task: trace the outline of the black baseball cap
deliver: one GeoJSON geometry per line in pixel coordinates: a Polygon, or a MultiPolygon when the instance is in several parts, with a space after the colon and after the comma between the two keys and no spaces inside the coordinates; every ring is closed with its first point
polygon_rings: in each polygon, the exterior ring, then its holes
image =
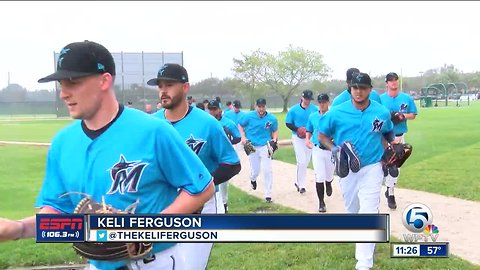
{"type": "Polygon", "coordinates": [[[385,82],[391,81],[394,80],[398,80],[399,78],[399,77],[395,72],[391,72],[387,74],[385,78],[385,82]]]}
{"type": "Polygon", "coordinates": [[[57,62],[56,71],[52,74],[38,80],[39,83],[42,83],[67,79],[72,79],[84,77],[92,75],[108,73],[115,77],[115,63],[113,57],[109,51],[102,45],[91,41],[86,40],[84,41],[71,43],[65,46],[60,52],[57,62]]]}
{"type": "Polygon", "coordinates": [[[306,99],[312,100],[314,99],[313,96],[313,92],[310,90],[304,90],[302,93],[302,97],[306,99]]]}
{"type": "Polygon", "coordinates": [[[178,64],[171,63],[167,63],[162,66],[158,72],[157,77],[149,80],[147,84],[151,86],[157,86],[160,80],[175,81],[184,83],[189,81],[188,78],[188,74],[185,68],[182,66],[178,64]]]}
{"type": "Polygon", "coordinates": [[[266,99],[262,98],[260,98],[256,100],[256,105],[266,105],[266,99]]]}
{"type": "Polygon", "coordinates": [[[192,96],[188,96],[187,99],[188,100],[192,100],[194,98],[192,96]]]}
{"type": "Polygon", "coordinates": [[[356,73],[360,73],[360,70],[357,68],[349,68],[346,72],[346,79],[347,83],[351,83],[350,82],[352,79],[353,74],[356,73]]]}
{"type": "Polygon", "coordinates": [[[351,85],[349,86],[355,87],[353,86],[362,87],[360,86],[372,87],[371,80],[370,76],[366,73],[354,73],[352,76],[351,85]]]}
{"type": "Polygon", "coordinates": [[[208,105],[208,109],[211,109],[220,108],[219,102],[216,100],[213,100],[209,101],[208,105]]]}
{"type": "Polygon", "coordinates": [[[322,93],[318,95],[317,100],[319,102],[329,102],[329,95],[324,93],[322,93]]]}
{"type": "Polygon", "coordinates": [[[242,108],[241,102],[238,100],[234,100],[233,102],[233,106],[237,108],[242,108]]]}

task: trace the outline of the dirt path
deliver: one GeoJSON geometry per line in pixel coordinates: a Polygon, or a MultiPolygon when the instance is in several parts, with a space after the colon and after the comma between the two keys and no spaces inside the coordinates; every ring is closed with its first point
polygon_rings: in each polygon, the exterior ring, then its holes
{"type": "MultiPolygon", "coordinates": [[[[425,204],[432,210],[433,222],[439,229],[439,242],[450,242],[450,253],[476,264],[480,265],[480,235],[474,232],[480,227],[480,203],[425,192],[396,188],[395,192],[397,200],[397,209],[392,211],[386,206],[386,199],[383,195],[385,187],[382,191],[380,213],[390,213],[391,235],[403,240],[402,233],[408,233],[401,220],[403,210],[408,204],[418,202],[425,204]]],[[[273,168],[273,202],[309,213],[318,213],[318,200],[316,195],[313,170],[308,168],[306,194],[300,195],[296,190],[293,184],[296,166],[285,162],[273,160],[272,164],[273,168]]],[[[257,190],[253,191],[250,186],[249,176],[250,168],[246,154],[241,153],[242,171],[230,181],[233,185],[256,197],[263,198],[263,176],[262,172],[257,180],[258,184],[257,190]]],[[[339,184],[336,178],[333,184],[333,193],[331,197],[326,197],[327,213],[345,213],[339,184]]]]}

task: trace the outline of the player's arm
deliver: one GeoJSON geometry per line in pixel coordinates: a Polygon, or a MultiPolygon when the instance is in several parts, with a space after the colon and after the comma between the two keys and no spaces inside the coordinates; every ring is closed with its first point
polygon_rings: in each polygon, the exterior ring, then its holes
{"type": "Polygon", "coordinates": [[[162,211],[161,214],[190,214],[195,212],[207,201],[212,197],[215,192],[215,188],[212,180],[205,189],[200,193],[194,194],[190,194],[184,190],[181,190],[180,194],[176,197],[175,201],[162,211]]]}
{"type": "MultiPolygon", "coordinates": [[[[0,242],[28,238],[34,238],[36,233],[36,216],[31,216],[20,220],[13,220],[2,218],[0,218],[0,242]]],[[[58,211],[50,207],[44,207],[40,209],[39,213],[46,214],[56,214],[61,213],[58,211]]]]}
{"type": "Polygon", "coordinates": [[[245,131],[242,125],[239,122],[238,127],[241,137],[241,140],[242,144],[245,144],[247,140],[245,133],[245,131]]]}
{"type": "Polygon", "coordinates": [[[319,135],[318,135],[320,143],[324,146],[329,150],[333,150],[336,147],[332,141],[332,138],[320,132],[319,131],[319,135]]]}
{"type": "Polygon", "coordinates": [[[312,115],[314,114],[311,114],[307,122],[306,129],[306,144],[307,148],[311,149],[313,148],[312,141],[311,142],[312,135],[314,131],[313,132],[312,115]]]}

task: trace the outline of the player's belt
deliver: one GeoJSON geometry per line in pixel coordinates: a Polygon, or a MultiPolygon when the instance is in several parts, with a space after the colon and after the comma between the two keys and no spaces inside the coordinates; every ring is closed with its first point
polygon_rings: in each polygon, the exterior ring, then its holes
{"type": "Polygon", "coordinates": [[[404,133],[399,133],[401,134],[397,134],[395,135],[396,137],[403,136],[404,133]]]}
{"type": "Polygon", "coordinates": [[[326,147],[321,144],[314,144],[314,146],[319,148],[323,150],[327,150],[326,147]]]}
{"type": "MultiPolygon", "coordinates": [[[[150,254],[150,255],[144,258],[143,259],[143,263],[146,264],[147,264],[156,260],[156,258],[155,254],[150,254]]],[[[126,265],[119,267],[114,270],[131,270],[133,269],[129,266],[131,265],[126,265]]]]}

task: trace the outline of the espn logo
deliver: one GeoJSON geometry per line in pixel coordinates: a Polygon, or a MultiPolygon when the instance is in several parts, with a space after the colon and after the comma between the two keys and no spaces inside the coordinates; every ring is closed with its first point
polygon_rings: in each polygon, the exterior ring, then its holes
{"type": "Polygon", "coordinates": [[[39,227],[39,229],[44,230],[63,230],[67,229],[76,230],[81,230],[83,227],[84,219],[82,218],[40,218],[39,227]]]}

